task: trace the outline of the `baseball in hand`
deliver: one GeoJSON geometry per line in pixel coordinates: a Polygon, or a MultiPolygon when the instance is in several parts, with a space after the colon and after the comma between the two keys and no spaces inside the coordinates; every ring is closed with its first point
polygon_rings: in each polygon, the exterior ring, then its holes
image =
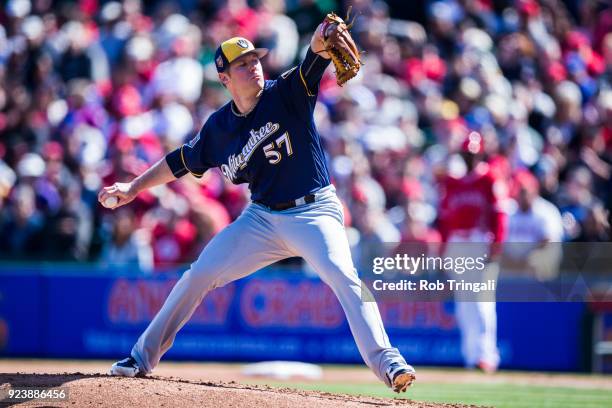
{"type": "Polygon", "coordinates": [[[107,198],[106,198],[103,203],[103,206],[107,208],[114,208],[118,203],[118,198],[115,196],[111,196],[107,198]]]}

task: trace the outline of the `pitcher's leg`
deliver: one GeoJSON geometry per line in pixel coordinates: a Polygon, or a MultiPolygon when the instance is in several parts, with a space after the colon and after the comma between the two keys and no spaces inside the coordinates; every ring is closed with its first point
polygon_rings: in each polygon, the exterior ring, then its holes
{"type": "Polygon", "coordinates": [[[156,367],[164,353],[172,346],[176,333],[189,319],[208,291],[205,282],[195,282],[192,264],[192,268],[186,271],[175,285],[161,308],[133,347],[131,353],[136,360],[143,373],[149,373],[156,367]]]}
{"type": "Polygon", "coordinates": [[[174,287],[158,313],[134,346],[131,353],[138,363],[142,371],[147,373],[153,370],[162,356],[172,345],[178,331],[189,319],[206,294],[211,290],[252,273],[265,266],[291,255],[275,237],[275,233],[270,226],[254,212],[247,210],[241,216],[212,239],[202,252],[199,257],[183,275],[174,287]]]}
{"type": "Polygon", "coordinates": [[[339,300],[347,317],[351,331],[364,361],[383,382],[390,386],[391,381],[386,375],[386,371],[393,362],[406,363],[397,349],[391,346],[383,325],[379,310],[375,302],[363,302],[361,296],[361,283],[352,262],[349,246],[344,227],[340,215],[334,213],[333,207],[310,211],[285,223],[279,232],[289,247],[306,260],[316,271],[324,282],[330,286],[339,300]]]}

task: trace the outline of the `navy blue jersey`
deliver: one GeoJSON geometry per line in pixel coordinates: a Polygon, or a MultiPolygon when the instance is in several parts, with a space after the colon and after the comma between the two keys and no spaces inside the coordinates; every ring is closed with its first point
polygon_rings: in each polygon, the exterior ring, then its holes
{"type": "Polygon", "coordinates": [[[232,100],[211,115],[195,138],[169,155],[168,162],[175,176],[179,177],[189,172],[200,178],[207,169],[217,167],[235,184],[248,183],[252,200],[261,202],[267,205],[273,205],[302,197],[330,184],[330,179],[319,135],[315,126],[313,115],[319,82],[329,61],[309,51],[303,63],[284,73],[275,80],[267,80],[257,105],[247,116],[240,116],[232,100]]]}

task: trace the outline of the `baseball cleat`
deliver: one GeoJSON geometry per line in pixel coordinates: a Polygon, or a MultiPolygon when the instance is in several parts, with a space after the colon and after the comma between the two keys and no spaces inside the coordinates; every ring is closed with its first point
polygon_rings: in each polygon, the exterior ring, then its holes
{"type": "Polygon", "coordinates": [[[392,385],[393,391],[398,393],[402,392],[406,392],[407,388],[415,381],[416,377],[416,371],[411,365],[394,362],[389,367],[386,372],[387,377],[392,385]]]}
{"type": "Polygon", "coordinates": [[[143,371],[142,373],[138,364],[134,358],[130,356],[113,364],[109,372],[110,375],[117,376],[131,377],[140,376],[144,376],[143,371]]]}

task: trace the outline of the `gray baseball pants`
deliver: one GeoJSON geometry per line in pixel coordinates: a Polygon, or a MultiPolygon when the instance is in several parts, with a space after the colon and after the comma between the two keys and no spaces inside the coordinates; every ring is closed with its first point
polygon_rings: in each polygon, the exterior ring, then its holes
{"type": "Polygon", "coordinates": [[[283,211],[272,211],[256,203],[251,203],[236,220],[213,238],[203,250],[199,257],[182,276],[174,287],[160,310],[133,347],[131,354],[146,373],[151,372],[158,364],[162,356],[172,345],[178,331],[190,318],[196,308],[209,291],[246,276],[281,259],[297,256],[303,257],[336,295],[346,315],[352,333],[362,357],[369,368],[386,384],[390,385],[385,372],[392,362],[406,363],[397,349],[390,346],[376,302],[363,302],[361,296],[361,282],[353,265],[343,222],[343,209],[332,185],[316,192],[316,202],[283,211]]]}

